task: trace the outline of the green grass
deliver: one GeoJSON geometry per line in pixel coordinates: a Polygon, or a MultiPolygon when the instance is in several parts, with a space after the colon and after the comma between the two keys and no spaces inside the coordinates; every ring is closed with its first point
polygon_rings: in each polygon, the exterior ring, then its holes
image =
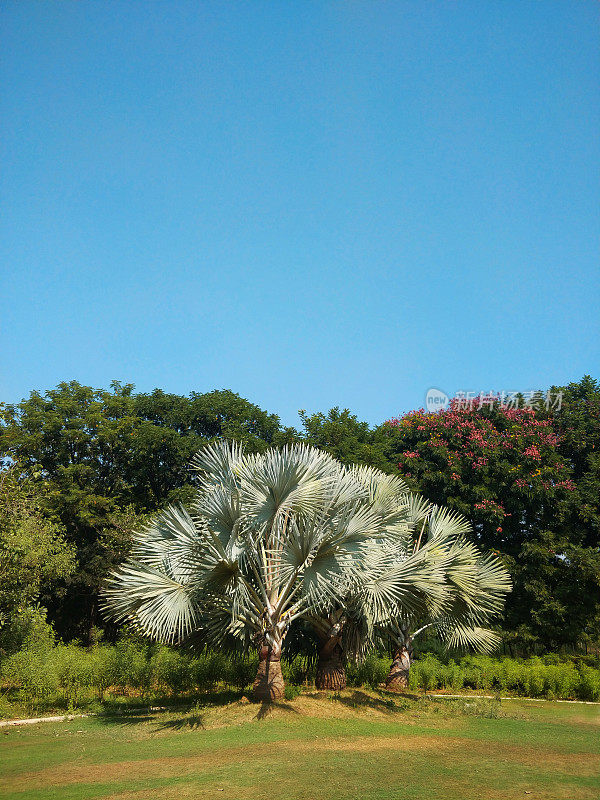
{"type": "Polygon", "coordinates": [[[226,798],[261,800],[355,800],[359,798],[433,800],[505,800],[530,797],[534,800],[594,800],[600,795],[600,707],[523,701],[441,700],[394,697],[382,692],[352,689],[334,696],[305,692],[293,701],[261,706],[241,701],[221,702],[217,697],[183,711],[154,713],[109,711],[99,717],[3,729],[0,735],[0,797],[24,800],[74,800],[78,798],[107,798],[123,800],[174,800],[226,798]]]}

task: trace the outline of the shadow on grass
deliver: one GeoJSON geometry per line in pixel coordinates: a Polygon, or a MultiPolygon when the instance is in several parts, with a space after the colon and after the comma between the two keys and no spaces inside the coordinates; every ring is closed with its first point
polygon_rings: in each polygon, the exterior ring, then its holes
{"type": "Polygon", "coordinates": [[[383,688],[378,690],[382,696],[389,698],[401,698],[413,702],[417,702],[423,699],[423,695],[421,695],[407,691],[392,691],[383,688]]]}
{"type": "Polygon", "coordinates": [[[130,712],[120,712],[116,713],[109,710],[104,710],[96,714],[96,719],[100,724],[117,726],[131,726],[151,721],[154,717],[149,714],[136,713],[130,712]]]}
{"type": "Polygon", "coordinates": [[[193,715],[173,720],[166,721],[157,726],[157,731],[163,731],[168,730],[175,731],[179,731],[187,729],[191,730],[204,729],[205,727],[204,718],[202,714],[193,714],[193,715]]]}
{"type": "Polygon", "coordinates": [[[395,694],[391,696],[381,693],[377,696],[373,696],[357,689],[348,695],[344,695],[337,693],[330,695],[329,699],[342,705],[352,709],[369,708],[380,712],[387,713],[401,712],[410,707],[409,696],[405,697],[403,695],[395,694]]]}
{"type": "Polygon", "coordinates": [[[268,716],[276,709],[299,715],[301,713],[290,704],[279,701],[267,701],[269,700],[261,702],[260,707],[255,717],[256,720],[262,720],[268,716]]]}
{"type": "Polygon", "coordinates": [[[166,713],[171,713],[184,715],[196,712],[195,716],[183,717],[179,720],[166,722],[164,726],[176,728],[180,723],[180,727],[203,727],[202,715],[198,713],[198,707],[209,708],[226,706],[240,699],[242,692],[230,690],[203,693],[178,699],[171,697],[155,697],[142,704],[139,698],[133,698],[114,700],[105,700],[96,714],[96,718],[102,723],[108,725],[132,725],[157,719],[155,714],[166,713]],[[195,719],[193,726],[190,721],[195,719]]]}

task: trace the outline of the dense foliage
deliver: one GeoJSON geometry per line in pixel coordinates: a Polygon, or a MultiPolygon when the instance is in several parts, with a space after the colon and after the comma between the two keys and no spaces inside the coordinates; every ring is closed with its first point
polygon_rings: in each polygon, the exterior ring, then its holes
{"type": "Polygon", "coordinates": [[[368,464],[403,478],[431,500],[463,512],[471,521],[481,544],[499,552],[511,572],[514,585],[503,624],[506,640],[517,654],[566,646],[573,648],[597,646],[600,635],[600,385],[588,376],[579,382],[551,390],[563,393],[561,406],[528,408],[524,397],[509,410],[488,403],[429,414],[415,411],[373,428],[346,410],[301,415],[303,431],[284,428],[277,417],[226,390],[182,397],[157,390],[149,394],[137,394],[131,385],[114,383],[110,390],[97,390],[70,381],[42,394],[34,392],[19,404],[0,406],[0,456],[6,465],[19,464],[9,481],[19,483],[33,512],[17,514],[9,492],[0,496],[4,571],[0,595],[4,616],[21,615],[15,631],[34,618],[38,626],[44,614],[34,611],[38,602],[45,606],[59,636],[93,641],[98,626],[105,626],[97,611],[98,588],[103,577],[129,550],[132,532],[149,514],[175,500],[187,501],[193,492],[187,462],[201,444],[219,437],[240,440],[250,452],[262,452],[270,446],[300,440],[326,450],[343,462],[368,464]],[[26,552],[42,552],[49,545],[51,556],[41,559],[38,572],[26,552]],[[28,573],[23,580],[13,569],[28,573]]]}
{"type": "Polygon", "coordinates": [[[18,461],[24,471],[43,477],[45,490],[39,500],[48,517],[59,521],[76,550],[78,566],[60,594],[46,597],[54,627],[64,636],[87,636],[94,626],[102,623],[97,612],[98,587],[110,568],[122,560],[129,547],[131,533],[147,514],[174,500],[185,500],[191,496],[190,459],[202,444],[216,437],[233,438],[244,443],[250,450],[259,451],[288,437],[277,418],[227,390],[183,397],[156,390],[150,394],[134,394],[132,385],[112,384],[112,391],[96,390],[71,381],[41,395],[36,392],[19,404],[4,406],[0,431],[0,457],[18,461]]]}
{"type": "Polygon", "coordinates": [[[501,553],[513,575],[514,591],[507,604],[505,626],[516,643],[556,648],[565,644],[596,643],[600,635],[600,550],[598,450],[600,446],[600,391],[597,383],[586,377],[581,383],[563,388],[562,408],[546,410],[540,399],[537,407],[504,407],[493,397],[489,403],[464,404],[456,400],[445,410],[430,415],[419,410],[389,421],[384,428],[388,458],[396,462],[401,473],[433,501],[445,503],[471,518],[478,542],[501,553]]]}
{"type": "Polygon", "coordinates": [[[41,509],[45,488],[39,481],[24,478],[16,464],[0,472],[0,656],[4,650],[18,649],[25,643],[30,631],[45,627],[45,615],[39,606],[42,590],[54,587],[75,570],[74,548],[66,540],[64,528],[56,521],[45,515],[41,509]]]}
{"type": "MultiPolygon", "coordinates": [[[[0,717],[62,709],[86,709],[128,698],[135,703],[186,697],[193,698],[219,690],[246,691],[256,672],[258,658],[256,654],[246,660],[208,650],[192,653],[125,637],[114,645],[98,644],[90,648],[49,642],[43,647],[28,647],[4,660],[0,668],[0,717]]],[[[444,659],[428,654],[417,659],[411,670],[410,685],[412,689],[431,692],[468,690],[486,694],[492,693],[565,699],[600,700],[600,663],[592,657],[562,659],[554,655],[542,658],[516,659],[473,655],[456,659],[444,659]]],[[[362,663],[348,665],[348,685],[376,688],[381,686],[390,668],[391,658],[370,655],[362,663]]],[[[303,685],[312,684],[315,676],[315,662],[305,657],[283,662],[283,671],[289,690],[288,699],[298,693],[303,685]]]]}

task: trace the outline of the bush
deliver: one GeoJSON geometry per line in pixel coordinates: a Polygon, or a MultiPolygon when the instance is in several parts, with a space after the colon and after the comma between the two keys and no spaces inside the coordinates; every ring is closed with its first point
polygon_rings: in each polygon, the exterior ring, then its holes
{"type": "Polygon", "coordinates": [[[58,684],[70,706],[75,705],[83,689],[88,689],[92,687],[93,664],[89,652],[74,644],[57,646],[51,654],[51,658],[58,680],[58,684]]]}
{"type": "Polygon", "coordinates": [[[579,667],[580,675],[580,680],[577,689],[577,696],[584,700],[595,701],[600,700],[600,671],[584,664],[579,667]]]}
{"type": "Polygon", "coordinates": [[[4,695],[0,694],[0,719],[4,719],[9,718],[13,715],[13,709],[9,701],[4,695]]]}
{"type": "Polygon", "coordinates": [[[534,697],[540,696],[544,691],[544,675],[542,665],[539,663],[533,663],[528,666],[526,685],[526,691],[527,695],[534,697]]]}
{"type": "MultiPolygon", "coordinates": [[[[147,699],[157,692],[173,696],[201,691],[213,691],[224,684],[242,691],[253,681],[257,668],[256,654],[243,659],[206,650],[195,656],[163,645],[149,644],[133,637],[124,638],[115,645],[97,644],[88,649],[75,644],[55,644],[53,640],[35,635],[30,639],[28,647],[5,658],[0,669],[4,697],[17,702],[24,701],[33,710],[45,706],[74,705],[90,701],[94,694],[102,701],[108,692],[125,695],[136,693],[147,699]]],[[[426,654],[415,661],[410,671],[409,687],[415,690],[432,691],[444,689],[456,692],[464,688],[487,693],[510,693],[535,697],[569,699],[600,700],[600,670],[583,660],[545,657],[520,660],[474,655],[446,662],[432,654],[426,654]]],[[[385,682],[392,660],[372,653],[361,664],[349,663],[347,669],[348,685],[375,688],[385,682]]],[[[281,664],[288,687],[297,687],[310,677],[315,663],[304,656],[281,664]]]]}
{"type": "Polygon", "coordinates": [[[521,672],[520,666],[518,662],[511,659],[506,658],[501,661],[497,674],[496,683],[497,688],[502,691],[516,690],[518,688],[520,672],[521,672]]]}
{"type": "Polygon", "coordinates": [[[463,688],[465,679],[465,671],[463,667],[453,661],[450,661],[447,671],[447,685],[454,690],[458,690],[463,688]]]}
{"type": "Polygon", "coordinates": [[[580,674],[572,663],[557,663],[555,664],[548,664],[545,668],[545,693],[547,697],[553,697],[561,699],[567,699],[571,697],[575,697],[577,693],[577,688],[580,681],[580,674]]]}
{"type": "Polygon", "coordinates": [[[284,699],[290,701],[295,699],[301,694],[302,690],[300,686],[292,684],[286,684],[284,691],[284,699]]]}
{"type": "Polygon", "coordinates": [[[409,676],[409,684],[410,688],[428,691],[444,687],[443,674],[445,670],[443,665],[434,655],[429,655],[415,662],[411,668],[409,676]]]}
{"type": "Polygon", "coordinates": [[[55,666],[43,651],[23,650],[9,657],[2,666],[2,680],[11,686],[20,688],[24,698],[29,707],[33,710],[37,708],[41,702],[56,693],[59,686],[58,675],[55,666]]]}
{"type": "Polygon", "coordinates": [[[199,689],[214,690],[227,673],[228,662],[224,655],[208,651],[203,651],[194,661],[192,667],[193,685],[199,689]]]}
{"type": "Polygon", "coordinates": [[[141,645],[132,638],[124,638],[115,644],[115,674],[116,684],[122,694],[126,694],[131,689],[144,691],[148,684],[149,675],[148,658],[148,645],[141,645]]]}
{"type": "Polygon", "coordinates": [[[90,655],[91,669],[91,684],[96,689],[99,699],[102,700],[107,690],[118,682],[118,666],[116,649],[111,646],[102,645],[93,648],[90,655]]]}
{"type": "Polygon", "coordinates": [[[410,670],[410,688],[431,691],[437,688],[457,690],[464,688],[482,691],[509,692],[524,696],[569,699],[600,699],[600,671],[583,663],[575,665],[571,659],[567,661],[556,658],[533,658],[522,660],[507,658],[495,659],[485,656],[468,656],[457,662],[451,660],[446,666],[435,656],[429,654],[415,661],[410,670]]]}
{"type": "Polygon", "coordinates": [[[24,650],[48,650],[55,644],[55,636],[53,628],[46,620],[46,611],[39,608],[26,607],[15,612],[9,622],[0,629],[0,654],[9,655],[24,650]]]}
{"type": "Polygon", "coordinates": [[[391,659],[387,658],[379,657],[374,654],[370,654],[361,663],[348,665],[347,672],[348,684],[356,686],[368,686],[375,688],[380,684],[384,682],[389,672],[391,664],[391,659]]]}
{"type": "Polygon", "coordinates": [[[316,668],[316,662],[311,658],[298,656],[290,660],[282,660],[282,671],[285,682],[300,685],[305,683],[314,679],[316,668]]]}
{"type": "Polygon", "coordinates": [[[258,656],[250,658],[239,658],[232,659],[229,665],[228,674],[226,680],[228,684],[241,691],[242,691],[249,685],[253,683],[258,669],[258,656]]]}
{"type": "Polygon", "coordinates": [[[159,646],[152,656],[150,672],[154,677],[157,687],[165,694],[177,695],[190,690],[193,684],[191,659],[189,655],[165,646],[159,646]]]}

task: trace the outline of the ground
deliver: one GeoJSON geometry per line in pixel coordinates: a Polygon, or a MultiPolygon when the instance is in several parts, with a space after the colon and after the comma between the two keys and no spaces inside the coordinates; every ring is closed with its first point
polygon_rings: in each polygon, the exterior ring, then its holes
{"type": "Polygon", "coordinates": [[[259,706],[243,700],[208,702],[186,710],[110,712],[91,718],[2,729],[0,736],[0,796],[7,800],[72,800],[86,798],[185,800],[189,798],[251,800],[393,800],[514,800],[596,800],[600,795],[600,706],[519,700],[430,699],[390,696],[383,692],[350,689],[336,695],[308,692],[289,702],[259,706]]]}

